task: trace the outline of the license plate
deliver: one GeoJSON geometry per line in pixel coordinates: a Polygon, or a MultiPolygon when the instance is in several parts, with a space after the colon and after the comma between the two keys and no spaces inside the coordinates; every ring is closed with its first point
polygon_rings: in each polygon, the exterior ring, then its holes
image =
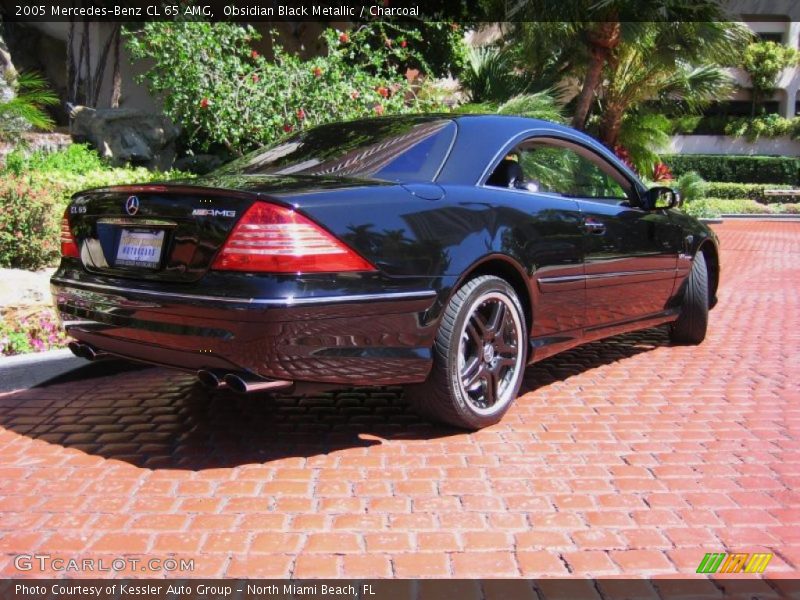
{"type": "Polygon", "coordinates": [[[159,267],[165,231],[149,231],[122,229],[116,259],[115,266],[128,266],[155,269],[159,267]]]}

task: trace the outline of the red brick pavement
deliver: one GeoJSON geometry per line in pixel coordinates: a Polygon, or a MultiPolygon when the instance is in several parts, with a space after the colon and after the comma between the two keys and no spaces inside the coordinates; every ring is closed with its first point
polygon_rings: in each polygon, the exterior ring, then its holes
{"type": "Polygon", "coordinates": [[[411,414],[397,390],[357,390],[308,398],[243,398],[201,390],[191,377],[159,369],[128,370],[94,377],[0,396],[0,575],[19,576],[11,556],[36,552],[64,558],[176,557],[195,558],[194,576],[433,576],[662,575],[692,573],[706,551],[774,552],[767,574],[800,576],[800,223],[729,222],[716,227],[721,237],[724,264],[719,306],[712,313],[709,336],[701,347],[670,347],[663,328],[627,335],[577,349],[534,366],[527,371],[526,391],[501,424],[471,435],[429,424],[411,414]]]}

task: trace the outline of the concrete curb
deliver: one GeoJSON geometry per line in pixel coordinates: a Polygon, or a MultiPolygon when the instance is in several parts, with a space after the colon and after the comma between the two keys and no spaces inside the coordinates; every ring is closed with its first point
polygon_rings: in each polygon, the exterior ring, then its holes
{"type": "Polygon", "coordinates": [[[76,357],[67,349],[42,352],[5,357],[0,358],[0,393],[20,389],[26,389],[38,385],[72,370],[88,364],[84,359],[76,357]]]}

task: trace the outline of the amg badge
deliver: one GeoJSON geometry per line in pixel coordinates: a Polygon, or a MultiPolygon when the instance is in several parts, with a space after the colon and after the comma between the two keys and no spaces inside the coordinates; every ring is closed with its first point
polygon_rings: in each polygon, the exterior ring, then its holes
{"type": "Polygon", "coordinates": [[[234,218],[236,215],[236,211],[230,210],[211,209],[207,209],[197,208],[192,211],[192,216],[205,216],[234,218]]]}

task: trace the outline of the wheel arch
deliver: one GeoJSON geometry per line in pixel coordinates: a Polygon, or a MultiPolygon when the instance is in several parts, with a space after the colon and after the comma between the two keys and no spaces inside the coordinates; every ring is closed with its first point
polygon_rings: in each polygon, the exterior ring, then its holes
{"type": "Polygon", "coordinates": [[[450,293],[451,297],[463,284],[477,276],[490,275],[498,277],[506,281],[515,291],[522,305],[526,323],[527,332],[530,336],[533,324],[533,315],[532,296],[526,273],[522,266],[510,257],[504,255],[497,254],[487,256],[472,264],[459,278],[450,293]]]}

